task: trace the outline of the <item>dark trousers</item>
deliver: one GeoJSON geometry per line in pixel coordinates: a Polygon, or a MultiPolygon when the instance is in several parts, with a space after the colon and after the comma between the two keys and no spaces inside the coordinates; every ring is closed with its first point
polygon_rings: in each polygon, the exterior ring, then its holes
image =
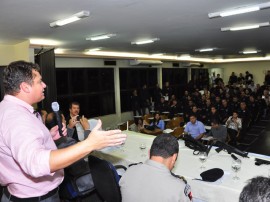
{"type": "Polygon", "coordinates": [[[229,144],[234,145],[232,146],[236,146],[237,140],[238,131],[234,130],[230,128],[227,128],[227,132],[230,138],[230,140],[229,144]]]}
{"type": "MultiPolygon", "coordinates": [[[[38,201],[40,202],[60,202],[60,198],[59,197],[58,192],[52,196],[47,198],[43,200],[38,201]]],[[[7,196],[3,193],[1,200],[1,202],[14,202],[10,200],[8,196],[7,196]]]]}

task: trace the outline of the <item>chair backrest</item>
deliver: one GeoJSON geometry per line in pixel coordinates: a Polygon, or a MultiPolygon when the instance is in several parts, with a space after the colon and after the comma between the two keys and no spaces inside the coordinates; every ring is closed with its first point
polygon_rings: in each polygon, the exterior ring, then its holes
{"type": "Polygon", "coordinates": [[[104,160],[98,158],[94,156],[89,155],[88,157],[88,161],[92,176],[95,187],[97,192],[104,201],[109,202],[121,202],[121,195],[119,186],[117,182],[119,176],[117,175],[115,170],[110,163],[104,160]]]}
{"type": "Polygon", "coordinates": [[[154,116],[150,114],[146,114],[143,116],[143,120],[149,124],[150,124],[150,122],[149,118],[154,116]]]}
{"type": "Polygon", "coordinates": [[[167,119],[168,119],[168,116],[163,114],[161,115],[160,116],[162,120],[167,119]]]}
{"type": "Polygon", "coordinates": [[[122,131],[127,130],[127,122],[124,122],[118,125],[118,129],[120,129],[122,131]]]}
{"type": "Polygon", "coordinates": [[[169,128],[173,130],[181,125],[179,124],[184,121],[182,117],[174,117],[167,123],[166,128],[169,128]]]}
{"type": "Polygon", "coordinates": [[[182,136],[184,131],[184,128],[182,127],[177,127],[177,129],[176,127],[172,133],[173,136],[177,137],[177,138],[182,136]]]}

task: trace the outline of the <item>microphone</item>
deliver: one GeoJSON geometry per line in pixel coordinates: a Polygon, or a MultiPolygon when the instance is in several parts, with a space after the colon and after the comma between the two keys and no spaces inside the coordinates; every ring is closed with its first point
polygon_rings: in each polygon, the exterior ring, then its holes
{"type": "Polygon", "coordinates": [[[239,159],[233,154],[231,154],[231,157],[235,160],[239,159]]]}
{"type": "Polygon", "coordinates": [[[62,124],[62,118],[60,113],[59,112],[59,107],[60,109],[58,102],[52,102],[51,106],[56,118],[57,123],[60,136],[63,136],[62,129],[63,125],[62,124]]]}

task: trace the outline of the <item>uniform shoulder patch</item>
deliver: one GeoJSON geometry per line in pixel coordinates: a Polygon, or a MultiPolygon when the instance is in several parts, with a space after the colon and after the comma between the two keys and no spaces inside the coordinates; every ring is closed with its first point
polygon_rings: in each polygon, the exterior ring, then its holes
{"type": "Polygon", "coordinates": [[[186,184],[184,191],[185,196],[187,196],[191,201],[192,199],[192,194],[190,185],[186,184]]]}
{"type": "Polygon", "coordinates": [[[177,178],[182,180],[186,185],[187,183],[187,181],[183,176],[177,175],[171,172],[171,175],[177,178]]]}

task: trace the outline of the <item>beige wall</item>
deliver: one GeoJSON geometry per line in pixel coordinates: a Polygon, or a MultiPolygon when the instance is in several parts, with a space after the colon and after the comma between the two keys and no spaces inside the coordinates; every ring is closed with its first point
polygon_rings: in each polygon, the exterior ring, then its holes
{"type": "Polygon", "coordinates": [[[21,60],[30,61],[29,46],[29,41],[24,41],[24,42],[13,45],[0,45],[0,65],[3,66],[7,65],[11,62],[18,60],[21,60]]]}
{"type": "Polygon", "coordinates": [[[235,63],[217,64],[213,64],[209,65],[210,69],[209,68],[210,72],[217,70],[220,72],[221,72],[221,76],[224,80],[225,83],[227,83],[232,72],[235,72],[238,77],[239,73],[243,73],[244,76],[245,74],[245,72],[248,71],[253,75],[255,83],[260,83],[261,85],[264,81],[265,72],[268,70],[270,70],[270,62],[268,61],[263,61],[261,62],[243,62],[235,63]]]}

